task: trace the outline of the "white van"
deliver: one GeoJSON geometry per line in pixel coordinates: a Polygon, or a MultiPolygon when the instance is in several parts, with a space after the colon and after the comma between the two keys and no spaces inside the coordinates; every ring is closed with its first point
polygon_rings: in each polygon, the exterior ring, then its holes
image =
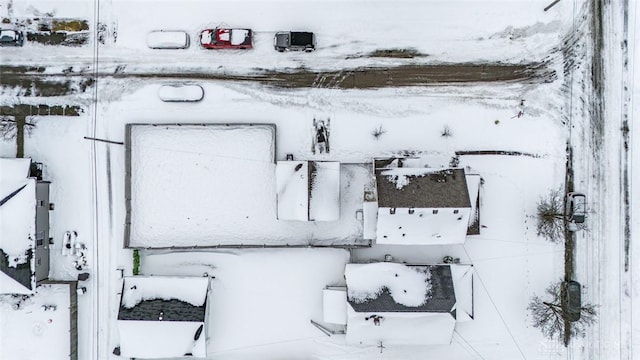
{"type": "Polygon", "coordinates": [[[190,43],[190,39],[189,34],[183,31],[161,30],[150,32],[147,37],[147,44],[149,48],[156,49],[185,49],[189,47],[190,43]]]}

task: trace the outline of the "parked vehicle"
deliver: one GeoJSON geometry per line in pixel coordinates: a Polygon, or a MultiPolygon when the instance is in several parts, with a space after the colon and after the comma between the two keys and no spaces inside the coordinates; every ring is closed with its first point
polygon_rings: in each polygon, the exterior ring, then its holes
{"type": "Polygon", "coordinates": [[[0,29],[0,46],[23,46],[24,42],[24,35],[22,31],[13,29],[0,29]]]}
{"type": "Polygon", "coordinates": [[[575,224],[581,224],[585,222],[586,216],[586,197],[584,194],[573,192],[569,192],[567,196],[565,204],[565,215],[568,221],[575,224]]]}
{"type": "Polygon", "coordinates": [[[581,314],[581,283],[572,280],[563,282],[561,288],[561,295],[562,307],[568,320],[572,322],[580,320],[581,314]]]}
{"type": "Polygon", "coordinates": [[[274,40],[274,49],[280,52],[289,51],[301,51],[310,52],[315,50],[316,43],[314,33],[310,32],[295,32],[291,31],[289,32],[276,32],[274,40]]]}
{"type": "Polygon", "coordinates": [[[204,95],[204,90],[200,85],[194,84],[171,84],[167,85],[162,85],[158,91],[158,95],[161,100],[167,102],[197,102],[203,99],[204,95]]]}
{"type": "Polygon", "coordinates": [[[203,47],[209,49],[252,49],[253,34],[251,29],[223,28],[216,28],[214,29],[207,29],[202,31],[200,35],[200,42],[203,47]]]}
{"type": "Polygon", "coordinates": [[[149,48],[156,49],[187,49],[190,45],[190,39],[189,34],[183,31],[163,30],[149,32],[147,39],[147,44],[149,48]]]}

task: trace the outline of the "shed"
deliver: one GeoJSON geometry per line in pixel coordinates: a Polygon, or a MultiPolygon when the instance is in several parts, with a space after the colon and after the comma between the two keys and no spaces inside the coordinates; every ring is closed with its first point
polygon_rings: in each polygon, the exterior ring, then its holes
{"type": "Polygon", "coordinates": [[[124,278],[122,296],[118,316],[118,327],[120,334],[120,348],[122,356],[134,358],[165,358],[187,356],[206,357],[207,302],[209,289],[209,277],[195,277],[135,276],[124,278]]]}
{"type": "Polygon", "coordinates": [[[276,166],[278,215],[278,220],[323,221],[338,221],[340,216],[340,162],[310,161],[278,161],[276,166]]]}

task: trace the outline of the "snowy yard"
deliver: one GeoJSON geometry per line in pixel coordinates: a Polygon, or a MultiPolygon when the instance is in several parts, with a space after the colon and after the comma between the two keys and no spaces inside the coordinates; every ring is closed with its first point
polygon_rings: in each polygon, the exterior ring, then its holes
{"type": "Polygon", "coordinates": [[[4,354],[2,358],[11,359],[37,360],[44,359],[68,359],[71,349],[69,334],[71,325],[70,318],[70,292],[75,289],[66,284],[41,285],[36,295],[23,301],[15,298],[8,301],[0,300],[0,348],[4,354]]]}
{"type": "Polygon", "coordinates": [[[292,249],[288,250],[255,250],[200,253],[187,252],[168,254],[157,254],[151,253],[142,260],[142,273],[146,275],[164,275],[201,276],[205,273],[213,277],[210,295],[208,353],[222,359],[231,357],[236,353],[259,351],[273,344],[292,344],[290,356],[303,358],[314,354],[302,344],[304,340],[321,339],[327,336],[311,325],[310,320],[320,320],[322,316],[322,290],[326,285],[344,285],[344,268],[349,258],[347,251],[334,249],[292,249]]]}

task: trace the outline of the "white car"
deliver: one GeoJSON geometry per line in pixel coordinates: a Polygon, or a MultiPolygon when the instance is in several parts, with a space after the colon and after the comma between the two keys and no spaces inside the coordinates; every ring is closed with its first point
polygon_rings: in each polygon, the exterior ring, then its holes
{"type": "Polygon", "coordinates": [[[585,222],[586,218],[586,197],[584,194],[573,192],[567,194],[565,206],[565,214],[567,221],[576,224],[581,224],[585,222]]]}
{"type": "Polygon", "coordinates": [[[204,95],[204,90],[200,85],[194,84],[170,84],[166,85],[162,85],[158,91],[158,95],[161,100],[167,102],[197,102],[203,99],[204,95]]]}
{"type": "Polygon", "coordinates": [[[165,30],[151,31],[147,36],[147,47],[154,49],[185,49],[189,47],[190,43],[190,39],[189,34],[183,31],[165,30]]]}

